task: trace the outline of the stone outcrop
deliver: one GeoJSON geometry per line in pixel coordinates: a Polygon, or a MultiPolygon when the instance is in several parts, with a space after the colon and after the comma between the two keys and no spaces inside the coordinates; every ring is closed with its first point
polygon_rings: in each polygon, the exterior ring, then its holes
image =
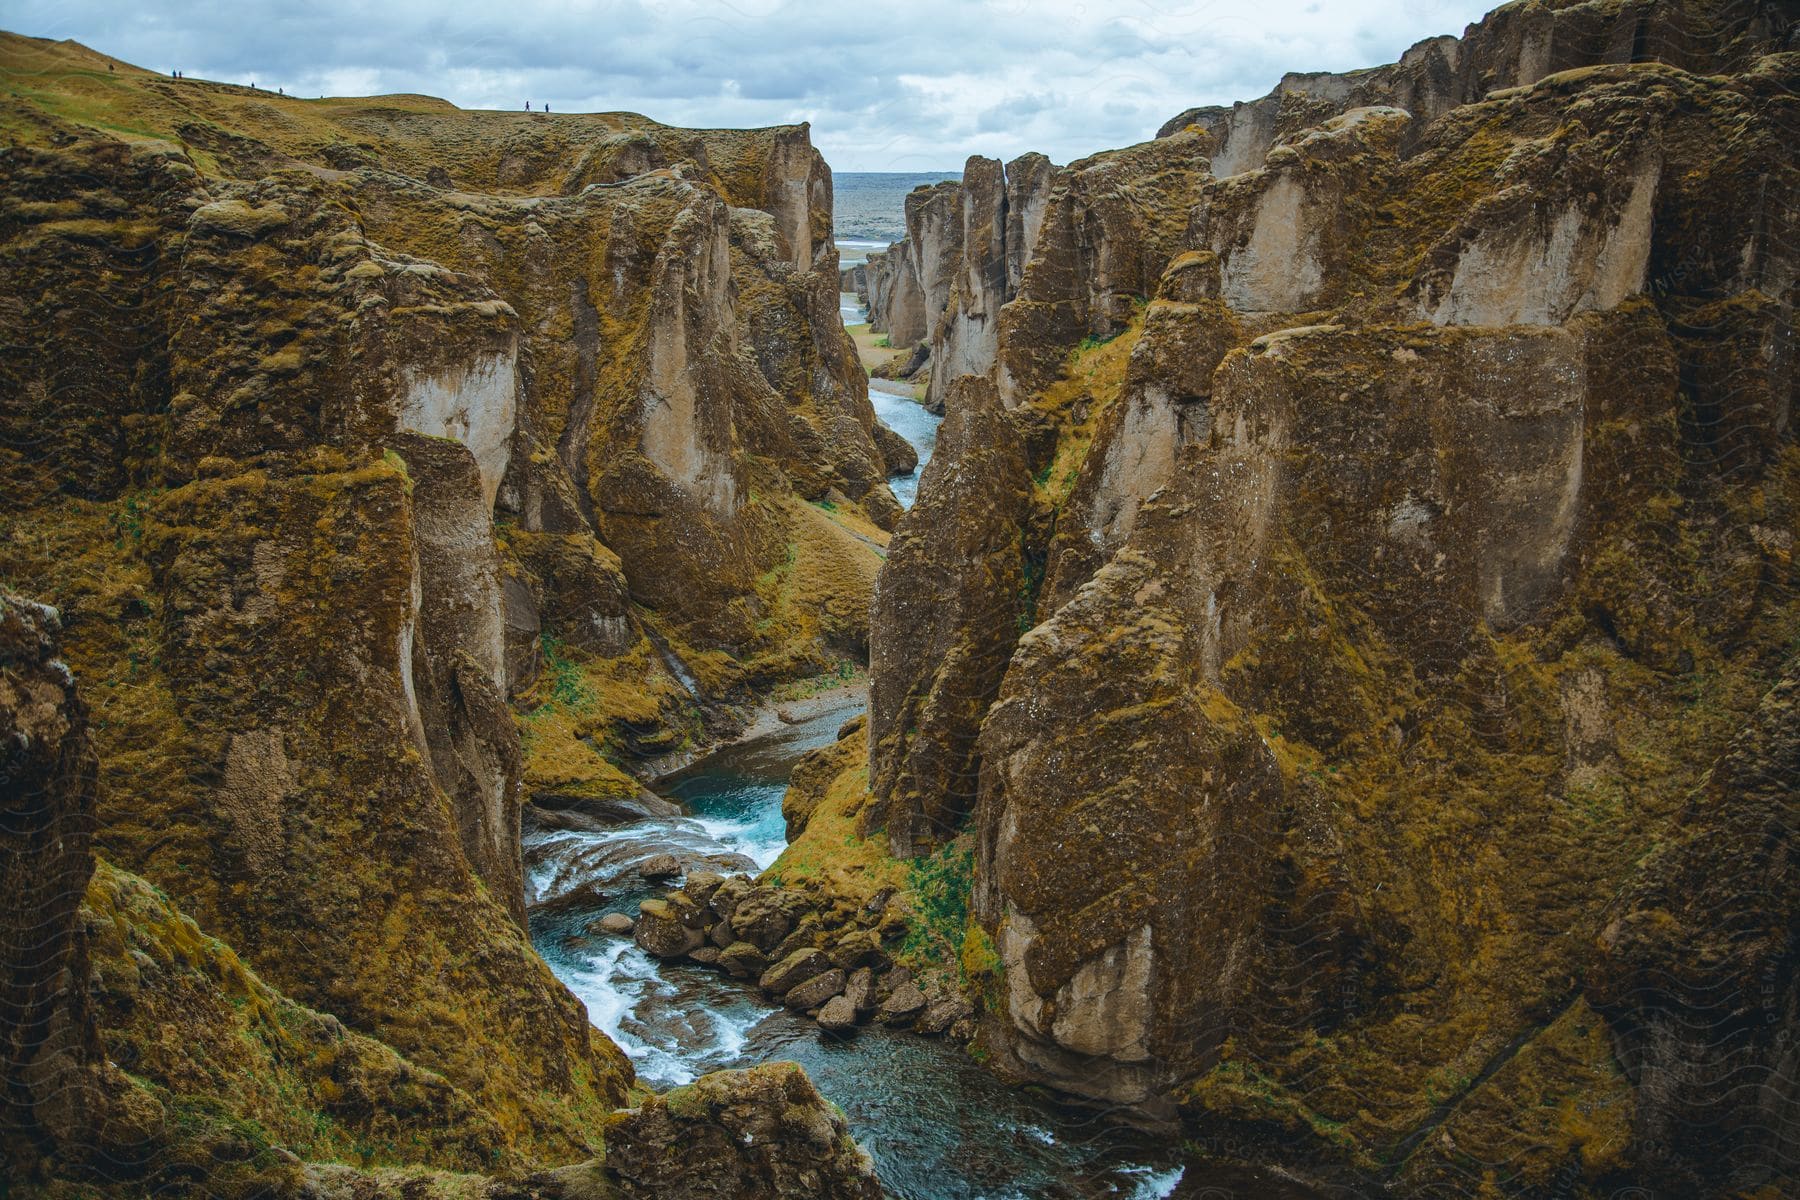
{"type": "Polygon", "coordinates": [[[1007,277],[1008,189],[1000,161],[972,156],[965,166],[960,188],[962,237],[955,271],[940,308],[935,309],[931,332],[931,380],[926,398],[927,407],[942,413],[950,382],[966,374],[986,374],[994,361],[1000,307],[1010,296],[1007,277]]]}
{"type": "Polygon", "coordinates": [[[1438,36],[1416,43],[1391,65],[1343,73],[1297,72],[1286,74],[1270,93],[1254,101],[1189,109],[1168,120],[1157,132],[1160,139],[1197,126],[1215,140],[1214,171],[1221,179],[1259,168],[1273,147],[1339,113],[1368,106],[1393,106],[1428,122],[1459,106],[1480,102],[1492,92],[1531,85],[1553,74],[1597,65],[1661,62],[1695,74],[1742,73],[1783,36],[1792,22],[1765,0],[1726,0],[1722,3],[1672,4],[1641,0],[1525,0],[1503,6],[1466,29],[1462,37],[1438,36]]]}
{"type": "Polygon", "coordinates": [[[959,184],[949,181],[934,185],[921,185],[906,196],[904,203],[905,238],[880,255],[871,255],[867,267],[871,329],[887,334],[895,349],[904,349],[928,340],[949,296],[961,254],[963,231],[963,209],[959,184]]]}
{"type": "Polygon", "coordinates": [[[1800,1133],[1800,1108],[1791,1031],[1796,1026],[1800,965],[1792,934],[1800,917],[1800,889],[1793,846],[1800,820],[1800,664],[1791,660],[1745,726],[1726,748],[1661,845],[1628,880],[1599,936],[1600,959],[1585,988],[1585,999],[1618,1031],[1614,1047],[1625,1070],[1638,1084],[1638,1122],[1661,1170],[1691,1178],[1693,1163],[1703,1163],[1711,1179],[1754,1176],[1770,1158],[1791,1161],[1800,1133]]]}
{"type": "Polygon", "coordinates": [[[1057,168],[1045,155],[1029,151],[1006,165],[1005,226],[1006,294],[1008,299],[1018,294],[1041,229],[1057,168]]]}
{"type": "Polygon", "coordinates": [[[1078,161],[1056,175],[1017,296],[1001,313],[995,379],[1003,403],[1010,409],[1049,386],[1061,372],[1068,349],[1084,338],[1107,339],[1126,328],[1141,298],[1152,294],[1165,265],[1184,248],[1187,216],[1208,176],[1208,142],[1202,134],[1184,133],[1078,161]]]}
{"type": "Polygon", "coordinates": [[[1789,717],[1795,610],[1794,304],[1796,64],[1767,5],[1509,4],[1463,37],[1424,43],[1394,69],[1288,80],[1263,109],[1181,122],[1159,138],[1058,172],[1014,297],[1001,306],[993,378],[950,379],[943,439],[877,584],[866,786],[849,738],[796,787],[794,864],[827,863],[848,818],[900,860],[912,888],[969,853],[971,922],[942,938],[943,963],[981,1012],[981,1043],[1004,1073],[1180,1121],[1199,1141],[1409,1192],[1593,1193],[1652,1184],[1705,1195],[1791,1179],[1795,998],[1789,717]]]}
{"type": "Polygon", "coordinates": [[[10,896],[3,1017],[5,1099],[0,1132],[10,1183],[28,1191],[58,1178],[91,1187],[162,1190],[200,1179],[208,1188],[297,1195],[302,1172],[292,1148],[330,1158],[376,1142],[412,1141],[439,1168],[505,1169],[521,1162],[500,1125],[466,1092],[380,1043],[277,992],[143,880],[94,859],[98,770],[75,677],[58,655],[59,615],[53,610],[7,594],[0,598],[0,734],[6,745],[7,808],[0,866],[10,896]]]}
{"type": "Polygon", "coordinates": [[[1226,354],[1241,341],[1241,325],[1220,294],[1218,257],[1208,251],[1188,251],[1171,262],[1144,314],[1141,334],[1129,348],[1119,400],[1096,429],[1086,467],[1068,490],[1047,557],[1041,604],[1046,612],[1060,608],[1127,540],[1142,505],[1170,479],[1180,455],[1211,443],[1213,375],[1226,354]]]}
{"type": "Polygon", "coordinates": [[[842,1113],[827,1104],[797,1064],[777,1063],[742,1071],[711,1074],[614,1118],[607,1126],[606,1172],[618,1179],[619,1197],[664,1200],[719,1197],[746,1200],[877,1200],[883,1194],[869,1159],[849,1136],[842,1113]]]}
{"type": "MultiPolygon", "coordinates": [[[[835,885],[816,889],[785,886],[780,862],[755,883],[747,876],[721,877],[705,871],[691,871],[681,889],[642,901],[634,929],[618,928],[655,957],[701,964],[754,984],[767,999],[816,1018],[824,1029],[845,1034],[872,1017],[888,1024],[909,1024],[930,1002],[944,1017],[929,1032],[951,1032],[966,1041],[974,1032],[971,1010],[950,989],[935,981],[930,997],[918,988],[908,967],[897,965],[893,956],[914,925],[926,925],[928,917],[890,901],[897,890],[891,886],[873,896],[834,894],[835,885]],[[898,993],[901,1003],[880,1007],[898,993]],[[917,993],[917,1005],[905,999],[917,993]]],[[[818,759],[827,763],[842,757],[835,745],[818,759]]]]}
{"type": "Polygon", "coordinates": [[[803,757],[783,806],[794,843],[758,878],[690,870],[680,888],[640,902],[639,941],[651,953],[709,967],[754,986],[770,1001],[809,1015],[828,1033],[848,1037],[869,1021],[968,1043],[977,1033],[974,1008],[958,991],[959,981],[991,981],[1000,964],[982,933],[965,930],[967,876],[973,854],[948,848],[910,871],[890,856],[888,832],[868,825],[872,806],[863,772],[867,757],[867,722],[861,716],[845,724],[840,739],[803,757]],[[651,923],[654,944],[642,940],[645,923],[651,923]]]}
{"type": "Polygon", "coordinates": [[[104,1062],[84,981],[87,972],[86,949],[78,933],[77,909],[93,870],[91,851],[97,770],[73,676],[58,656],[59,616],[54,610],[0,591],[0,777],[6,781],[0,819],[0,881],[10,898],[0,930],[0,953],[5,957],[0,1008],[0,1065],[7,1086],[0,1104],[0,1145],[8,1162],[24,1163],[38,1155],[86,1155],[95,1139],[104,1062]]]}

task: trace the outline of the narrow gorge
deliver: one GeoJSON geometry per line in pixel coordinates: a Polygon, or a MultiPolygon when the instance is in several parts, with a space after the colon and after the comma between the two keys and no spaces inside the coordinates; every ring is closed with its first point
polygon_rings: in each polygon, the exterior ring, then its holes
{"type": "Polygon", "coordinates": [[[627,113],[502,112],[413,95],[312,99],[146,71],[77,43],[0,33],[0,896],[0,1197],[645,1198],[1780,1197],[1800,1185],[1800,451],[1793,426],[1800,239],[1800,24],[1774,0],[1519,0],[1369,70],[1288,74],[1262,99],[1179,112],[1144,142],[1059,165],[1042,153],[968,159],[959,178],[833,175],[807,126],[685,130],[627,113]]]}

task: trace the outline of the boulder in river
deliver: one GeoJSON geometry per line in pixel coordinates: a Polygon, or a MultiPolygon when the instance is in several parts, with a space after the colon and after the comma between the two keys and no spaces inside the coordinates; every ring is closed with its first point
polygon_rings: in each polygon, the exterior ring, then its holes
{"type": "Polygon", "coordinates": [[[643,860],[638,867],[638,872],[645,880],[656,880],[672,878],[682,874],[682,863],[671,853],[658,853],[643,860]]]}
{"type": "Polygon", "coordinates": [[[880,1006],[879,1014],[882,1021],[889,1024],[902,1025],[911,1023],[927,1007],[927,999],[918,986],[909,980],[898,987],[880,1006]]]}
{"type": "Polygon", "coordinates": [[[852,1001],[845,995],[838,995],[827,1001],[821,1009],[817,1018],[819,1025],[827,1031],[842,1032],[854,1029],[858,1018],[858,1012],[852,1001]]]}
{"type": "Polygon", "coordinates": [[[842,969],[832,968],[795,986],[784,995],[783,1002],[789,1008],[805,1011],[820,1007],[830,1000],[842,994],[846,980],[842,969]]]}
{"type": "Polygon", "coordinates": [[[620,936],[632,936],[636,923],[628,916],[622,913],[608,913],[590,927],[605,933],[620,936]]]}
{"type": "Polygon", "coordinates": [[[726,880],[722,874],[713,871],[699,870],[690,872],[684,882],[683,892],[701,907],[706,907],[713,896],[726,880]]]}
{"type": "Polygon", "coordinates": [[[932,999],[917,1018],[914,1029],[921,1034],[939,1034],[956,1028],[959,1024],[972,1022],[973,1010],[966,1000],[957,995],[932,999]]]}
{"type": "Polygon", "coordinates": [[[880,936],[874,930],[854,929],[840,936],[835,944],[831,956],[836,964],[848,970],[866,966],[878,968],[887,965],[888,957],[882,948],[880,936]]]}
{"type": "Polygon", "coordinates": [[[795,951],[782,959],[763,973],[759,981],[760,987],[765,991],[778,996],[784,995],[796,986],[831,969],[831,963],[823,953],[814,947],[795,951]]]}
{"type": "Polygon", "coordinates": [[[654,956],[665,959],[676,958],[686,954],[698,947],[704,940],[704,934],[684,924],[679,915],[666,901],[653,899],[640,902],[640,915],[634,927],[634,937],[638,945],[654,956]]]}
{"type": "Polygon", "coordinates": [[[778,961],[802,949],[820,946],[824,931],[821,927],[821,923],[816,917],[809,914],[801,919],[794,929],[770,952],[772,959],[778,961]]]}
{"type": "Polygon", "coordinates": [[[677,891],[669,893],[663,898],[671,914],[688,928],[704,932],[711,925],[710,912],[697,903],[684,892],[677,891]]]}
{"type": "Polygon", "coordinates": [[[877,976],[875,996],[878,1004],[885,1002],[904,985],[913,980],[913,974],[909,967],[899,966],[877,976]]]}
{"type": "Polygon", "coordinates": [[[733,977],[751,979],[758,978],[768,968],[768,959],[760,949],[748,942],[739,941],[727,946],[721,953],[718,965],[733,977]]]}
{"type": "Polygon", "coordinates": [[[877,1005],[874,972],[869,967],[862,967],[851,972],[847,978],[844,994],[845,998],[859,1015],[873,1012],[877,1005]]]}
{"type": "Polygon", "coordinates": [[[724,879],[710,897],[708,903],[714,913],[722,920],[730,921],[740,900],[755,887],[745,876],[731,876],[724,879]]]}
{"type": "Polygon", "coordinates": [[[790,900],[777,889],[770,887],[756,887],[745,892],[739,900],[731,916],[732,927],[739,937],[756,945],[766,952],[778,945],[787,935],[793,924],[789,910],[790,900]]]}

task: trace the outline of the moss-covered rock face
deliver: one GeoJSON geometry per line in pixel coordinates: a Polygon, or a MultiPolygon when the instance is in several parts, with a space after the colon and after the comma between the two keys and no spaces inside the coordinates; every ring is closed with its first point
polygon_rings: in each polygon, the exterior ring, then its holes
{"type": "Polygon", "coordinates": [[[1793,944],[1796,915],[1795,825],[1800,813],[1794,783],[1800,772],[1800,668],[1791,659],[1777,684],[1767,692],[1677,818],[1608,909],[1586,995],[1614,1029],[1617,1058],[1642,1091],[1655,1098],[1642,1106],[1642,1131],[1660,1148],[1654,1159],[1666,1169],[1680,1170],[1691,1155],[1717,1153],[1729,1169],[1746,1169],[1766,1158],[1768,1133],[1791,1134],[1796,1093],[1791,1063],[1800,969],[1793,944]],[[1747,1097],[1720,1086],[1722,1081],[1748,1077],[1761,1085],[1747,1097]]]}
{"type": "Polygon", "coordinates": [[[336,1160],[364,1167],[424,1163],[446,1169],[486,1171],[515,1168],[526,1162],[488,1111],[442,1075],[408,1061],[388,1045],[350,1030],[336,1017],[302,1006],[270,987],[226,945],[206,935],[153,885],[101,862],[81,910],[90,956],[95,1013],[109,1060],[144,1082],[173,1112],[211,1107],[240,1121],[245,1144],[260,1156],[277,1146],[307,1160],[336,1160]]]}
{"type": "MultiPolygon", "coordinates": [[[[945,438],[879,581],[867,801],[822,803],[856,778],[797,779],[793,811],[858,811],[902,854],[973,840],[972,909],[983,936],[982,1043],[1007,1072],[1180,1117],[1198,1136],[1413,1189],[1592,1190],[1648,1180],[1695,1190],[1763,1185],[1791,1164],[1796,978],[1790,930],[1800,895],[1785,864],[1796,815],[1788,691],[1800,621],[1793,562],[1800,466],[1792,425],[1797,176],[1788,150],[1800,70],[1758,5],[1516,4],[1379,72],[1285,80],[1276,105],[1073,166],[1058,176],[1016,296],[1001,312],[994,378],[953,380],[945,438]]],[[[789,854],[804,862],[828,848],[806,828],[789,854]]]]}
{"type": "MultiPolygon", "coordinates": [[[[115,378],[93,389],[110,419],[74,436],[110,444],[53,458],[52,480],[108,491],[195,474],[203,457],[243,458],[320,443],[367,447],[402,429],[462,441],[477,458],[486,499],[527,530],[593,533],[620,555],[632,604],[655,611],[656,638],[712,706],[745,682],[827,668],[867,637],[862,622],[842,638],[811,620],[771,621],[756,596],[756,580],[785,562],[792,537],[784,495],[832,505],[885,528],[897,518],[861,369],[836,314],[829,173],[801,129],[709,133],[669,130],[628,114],[584,120],[459,111],[410,98],[390,108],[281,99],[200,83],[187,90],[135,71],[88,73],[80,52],[11,37],[5,49],[22,86],[7,118],[24,146],[50,146],[129,129],[133,138],[11,163],[8,188],[29,202],[10,213],[15,277],[32,301],[19,319],[49,333],[74,315],[74,292],[33,275],[49,260],[87,259],[133,312],[158,315],[117,338],[115,378]],[[201,153],[210,128],[230,130],[232,154],[201,153]],[[371,153],[347,167],[336,152],[355,132],[371,153]],[[104,188],[72,188],[103,159],[104,188]],[[748,668],[687,661],[717,652],[748,668]]],[[[48,337],[44,355],[11,365],[23,405],[15,444],[32,445],[48,393],[69,388],[48,337]]]]}
{"type": "Polygon", "coordinates": [[[880,255],[872,255],[866,271],[871,329],[887,334],[896,349],[927,348],[935,327],[952,294],[963,255],[965,208],[962,186],[950,181],[916,188],[904,200],[905,237],[880,255]]]}
{"type": "MultiPolygon", "coordinates": [[[[556,1129],[571,1149],[582,1145],[581,1125],[623,1099],[629,1069],[537,959],[510,910],[518,910],[518,750],[510,718],[487,663],[441,633],[457,623],[448,601],[424,602],[430,521],[420,521],[429,474],[412,486],[400,466],[380,461],[369,468],[272,479],[258,474],[199,481],[166,493],[145,524],[144,551],[161,604],[160,665],[194,762],[179,807],[137,812],[131,825],[112,821],[100,839],[107,852],[160,879],[283,989],[443,1072],[505,1113],[526,1144],[556,1129]],[[223,756],[217,785],[195,787],[212,755],[223,756]]],[[[122,781],[111,804],[127,803],[122,781]]]]}
{"type": "Polygon", "coordinates": [[[1426,39],[1409,48],[1395,64],[1343,73],[1291,72],[1265,97],[1232,105],[1191,108],[1168,120],[1158,132],[1159,139],[1196,127],[1215,138],[1214,173],[1222,179],[1261,167],[1270,151],[1295,136],[1304,136],[1337,114],[1369,106],[1395,106],[1429,122],[1462,105],[1478,103],[1492,91],[1529,86],[1552,74],[1604,63],[1662,62],[1702,75],[1743,73],[1780,41],[1789,24],[1776,5],[1762,0],[1685,0],[1681,3],[1645,3],[1632,0],[1515,0],[1494,10],[1458,38],[1446,35],[1426,39]]]}
{"type": "Polygon", "coordinates": [[[64,656],[96,706],[93,840],[109,864],[88,896],[89,926],[105,943],[97,1037],[159,1099],[255,1125],[251,1141],[358,1168],[490,1171],[581,1161],[600,1149],[602,1119],[630,1095],[632,1070],[528,945],[518,833],[522,806],[536,793],[568,803],[636,795],[630,765],[718,736],[753,690],[866,657],[869,600],[896,506],[862,371],[837,313],[828,172],[804,129],[683,132],[639,118],[467,113],[422,97],[319,103],[149,75],[72,46],[0,34],[11,91],[0,112],[10,148],[0,161],[0,329],[19,350],[0,365],[0,575],[64,611],[64,656]]]}
{"type": "Polygon", "coordinates": [[[7,1087],[0,1103],[0,1147],[9,1163],[26,1164],[39,1155],[84,1154],[91,1137],[104,1061],[86,992],[68,984],[86,973],[75,908],[94,868],[90,850],[94,819],[95,762],[86,731],[87,718],[68,668],[58,657],[59,614],[11,593],[0,592],[0,777],[4,778],[4,825],[0,827],[0,877],[9,898],[0,930],[0,954],[4,955],[4,1004],[0,1006],[0,1048],[7,1087]]]}
{"type": "Polygon", "coordinates": [[[965,374],[986,375],[993,371],[998,344],[1000,309],[1019,293],[1029,252],[1044,220],[1058,169],[1041,154],[1026,153],[1003,168],[999,161],[972,155],[961,180],[919,187],[905,200],[906,235],[885,252],[871,255],[855,284],[868,306],[870,329],[888,334],[886,343],[900,352],[873,372],[925,383],[925,406],[942,416],[950,387],[965,374]]]}
{"type": "Polygon", "coordinates": [[[1028,479],[1019,437],[988,380],[966,376],[952,393],[950,411],[938,434],[939,453],[927,464],[920,507],[907,520],[891,548],[911,569],[883,569],[874,605],[869,735],[874,803],[863,816],[865,831],[885,830],[896,856],[909,857],[951,838],[974,804],[973,729],[994,696],[1030,597],[1019,545],[1028,505],[1028,479]]]}
{"type": "Polygon", "coordinates": [[[882,1193],[869,1159],[849,1136],[843,1114],[825,1102],[796,1063],[773,1063],[746,1071],[714,1073],[650,1101],[640,1108],[619,1114],[608,1124],[606,1169],[619,1179],[618,1196],[646,1200],[682,1200],[687,1197],[740,1197],[745,1200],[876,1200],[882,1193]]]}
{"type": "Polygon", "coordinates": [[[709,1076],[638,1109],[595,1116],[589,1137],[606,1136],[607,1157],[526,1175],[540,1156],[505,1129],[488,1103],[330,1015],[297,1003],[270,985],[225,944],[207,935],[159,888],[91,856],[96,773],[86,711],[57,643],[61,622],[55,610],[0,593],[0,724],[8,789],[0,874],[14,899],[0,932],[8,1001],[0,1013],[7,1083],[0,1123],[8,1186],[20,1195],[144,1194],[225,1196],[466,1197],[659,1197],[690,1195],[872,1197],[880,1194],[869,1162],[848,1135],[843,1118],[792,1064],[709,1076]]]}

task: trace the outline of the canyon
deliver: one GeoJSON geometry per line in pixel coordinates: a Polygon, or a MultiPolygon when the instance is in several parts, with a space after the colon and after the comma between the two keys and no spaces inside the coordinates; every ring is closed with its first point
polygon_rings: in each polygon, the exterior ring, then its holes
{"type": "Polygon", "coordinates": [[[947,414],[937,454],[877,586],[867,755],[844,758],[869,784],[849,808],[899,856],[974,854],[963,989],[981,1000],[980,1045],[1009,1076],[1164,1114],[1193,1133],[1342,1178],[1422,1191],[1654,1183],[1688,1195],[1790,1169],[1797,1104],[1782,1034],[1794,1016],[1792,653],[1794,168],[1790,29],[1766,5],[1507,5],[1459,38],[1422,42],[1391,66],[1344,76],[1291,75],[1261,101],[1180,114],[1153,141],[1051,170],[1038,160],[971,160],[963,180],[910,195],[906,236],[864,272],[871,314],[947,414]]]}
{"type": "Polygon", "coordinates": [[[1179,113],[1148,141],[1059,166],[1041,154],[985,159],[904,198],[905,238],[840,277],[829,170],[804,127],[683,131],[631,114],[478,113],[417,95],[310,101],[143,72],[81,46],[1,34],[0,169],[0,740],[4,786],[0,1148],[22,1195],[872,1197],[894,1193],[827,1089],[782,1061],[661,1079],[571,986],[585,956],[641,953],[924,1071],[950,1056],[1150,1135],[1184,1163],[1156,1193],[1675,1196],[1783,1194],[1800,1154],[1800,622],[1794,304],[1800,268],[1800,50],[1785,6],[1744,0],[1521,0],[1369,71],[1288,75],[1263,99],[1179,113]],[[826,724],[753,845],[702,838],[678,772],[783,715],[826,724]],[[876,368],[944,418],[924,456],[879,418],[838,300],[857,289],[894,356],[876,368]],[[844,720],[812,694],[850,684],[844,720]]]}

